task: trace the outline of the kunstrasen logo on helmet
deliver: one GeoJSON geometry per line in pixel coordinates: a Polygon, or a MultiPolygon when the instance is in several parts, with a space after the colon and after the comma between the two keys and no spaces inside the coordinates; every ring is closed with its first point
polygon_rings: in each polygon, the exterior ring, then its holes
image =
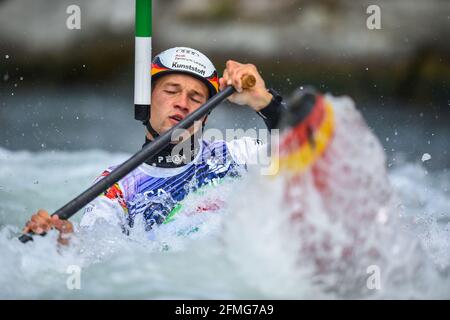
{"type": "Polygon", "coordinates": [[[175,61],[172,64],[172,68],[177,69],[182,69],[186,70],[205,76],[206,71],[191,65],[181,64],[175,61]]]}

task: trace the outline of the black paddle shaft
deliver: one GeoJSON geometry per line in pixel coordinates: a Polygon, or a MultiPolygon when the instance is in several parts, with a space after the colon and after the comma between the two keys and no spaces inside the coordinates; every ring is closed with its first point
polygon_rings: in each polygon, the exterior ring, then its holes
{"type": "MultiPolygon", "coordinates": [[[[51,215],[58,215],[60,219],[68,219],[98,196],[148,159],[159,152],[173,140],[172,134],[176,130],[183,129],[187,129],[192,126],[194,122],[206,115],[222,102],[235,92],[235,87],[229,86],[222,91],[215,95],[197,110],[188,115],[182,120],[169,130],[148,144],[130,158],[115,169],[107,176],[97,182],[83,192],[51,215]]],[[[33,240],[31,234],[22,234],[18,239],[24,243],[33,240]]]]}

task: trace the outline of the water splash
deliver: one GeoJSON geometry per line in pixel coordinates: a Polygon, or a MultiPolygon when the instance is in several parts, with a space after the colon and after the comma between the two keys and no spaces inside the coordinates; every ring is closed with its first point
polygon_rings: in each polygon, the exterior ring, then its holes
{"type": "Polygon", "coordinates": [[[281,175],[274,178],[263,176],[253,167],[246,177],[233,183],[224,183],[210,189],[204,194],[190,194],[174,221],[154,230],[153,241],[148,240],[144,221],[137,219],[136,224],[129,236],[125,236],[120,229],[100,222],[91,231],[78,228],[79,216],[74,219],[77,231],[69,247],[62,248],[55,245],[57,234],[52,232],[24,246],[16,238],[22,225],[34,210],[43,206],[52,211],[90,184],[105,167],[123,161],[127,156],[99,151],[65,152],[16,152],[0,149],[0,254],[2,298],[199,298],[231,299],[257,298],[449,298],[449,237],[450,205],[448,173],[429,174],[420,164],[402,164],[385,173],[383,150],[372,134],[366,130],[362,119],[350,100],[330,98],[336,108],[339,144],[346,148],[335,148],[317,166],[333,180],[323,177],[329,184],[328,201],[324,201],[324,189],[318,188],[313,172],[307,172],[289,193],[296,201],[286,202],[286,181],[293,178],[281,175]],[[71,265],[81,266],[81,290],[68,290],[66,283],[68,277],[67,268],[71,265]],[[381,273],[381,290],[367,289],[367,268],[370,264],[379,266],[381,273]],[[205,197],[212,201],[219,199],[227,205],[209,214],[193,214],[205,197]],[[302,225],[292,219],[300,212],[305,212],[302,225]],[[347,179],[350,168],[359,172],[354,179],[347,179]],[[352,189],[349,181],[365,188],[352,189]],[[364,204],[363,215],[356,204],[364,204]],[[332,161],[335,156],[343,161],[332,161]]]}

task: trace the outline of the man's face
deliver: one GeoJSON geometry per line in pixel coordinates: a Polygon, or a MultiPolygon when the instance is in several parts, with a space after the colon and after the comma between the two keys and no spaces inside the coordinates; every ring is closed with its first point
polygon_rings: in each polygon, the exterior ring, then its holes
{"type": "MultiPolygon", "coordinates": [[[[152,127],[161,135],[175,125],[189,114],[196,110],[207,101],[208,95],[208,88],[204,83],[190,76],[182,74],[173,74],[164,76],[157,80],[152,91],[151,122],[152,127]]],[[[194,131],[194,126],[188,129],[192,135],[194,131]]],[[[203,122],[206,116],[201,119],[203,122]]]]}

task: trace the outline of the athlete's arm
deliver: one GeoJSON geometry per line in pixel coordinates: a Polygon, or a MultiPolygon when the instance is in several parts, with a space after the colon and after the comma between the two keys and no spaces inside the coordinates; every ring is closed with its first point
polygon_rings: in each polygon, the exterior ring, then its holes
{"type": "MultiPolygon", "coordinates": [[[[128,209],[125,201],[123,192],[119,182],[109,188],[86,206],[82,219],[80,223],[80,227],[84,227],[91,228],[98,220],[103,220],[112,225],[124,226],[126,214],[128,209]]],[[[104,171],[101,176],[96,179],[95,182],[100,180],[109,174],[112,170],[112,168],[104,171]]]]}
{"type": "Polygon", "coordinates": [[[236,104],[249,106],[261,116],[269,130],[277,128],[281,114],[285,108],[284,104],[282,102],[282,97],[272,89],[267,89],[264,81],[254,64],[242,64],[233,60],[229,60],[223,73],[223,77],[219,79],[220,90],[222,90],[228,85],[232,85],[236,88],[237,92],[230,96],[228,100],[236,104]],[[257,81],[252,88],[246,89],[242,89],[242,79],[243,75],[253,75],[257,81]]]}
{"type": "Polygon", "coordinates": [[[279,121],[283,112],[287,110],[286,106],[283,102],[282,96],[278,94],[275,90],[269,88],[268,92],[272,94],[272,98],[269,104],[264,108],[257,112],[259,116],[263,119],[266,125],[269,130],[275,129],[279,129],[279,121]]]}
{"type": "MultiPolygon", "coordinates": [[[[231,102],[241,105],[247,105],[255,111],[261,116],[269,130],[277,129],[281,115],[286,108],[282,101],[282,97],[272,89],[267,89],[264,81],[254,64],[242,64],[235,61],[229,60],[226,65],[222,78],[219,79],[220,90],[222,90],[228,85],[232,85],[236,88],[237,92],[232,95],[228,98],[231,102]],[[247,89],[242,89],[242,80],[243,75],[252,75],[257,79],[254,87],[247,89]]],[[[239,164],[257,163],[257,152],[263,144],[260,140],[246,137],[227,142],[227,146],[234,160],[239,164]]]]}
{"type": "MultiPolygon", "coordinates": [[[[110,224],[120,226],[124,225],[126,207],[121,190],[118,184],[116,184],[88,204],[86,208],[80,224],[81,227],[91,227],[99,220],[103,220],[110,224]]],[[[28,233],[32,232],[36,234],[43,234],[49,232],[52,228],[59,231],[58,243],[66,245],[69,243],[70,235],[74,232],[73,224],[68,220],[62,220],[57,215],[51,216],[49,214],[46,210],[40,208],[30,219],[26,224],[23,233],[28,233]]],[[[100,177],[104,177],[105,173],[100,177]]]]}
{"type": "Polygon", "coordinates": [[[95,199],[87,205],[82,218],[80,222],[80,227],[86,228],[90,228],[94,226],[96,222],[102,220],[112,225],[122,226],[124,223],[124,210],[118,202],[117,200],[109,198],[103,194],[95,199]]]}

